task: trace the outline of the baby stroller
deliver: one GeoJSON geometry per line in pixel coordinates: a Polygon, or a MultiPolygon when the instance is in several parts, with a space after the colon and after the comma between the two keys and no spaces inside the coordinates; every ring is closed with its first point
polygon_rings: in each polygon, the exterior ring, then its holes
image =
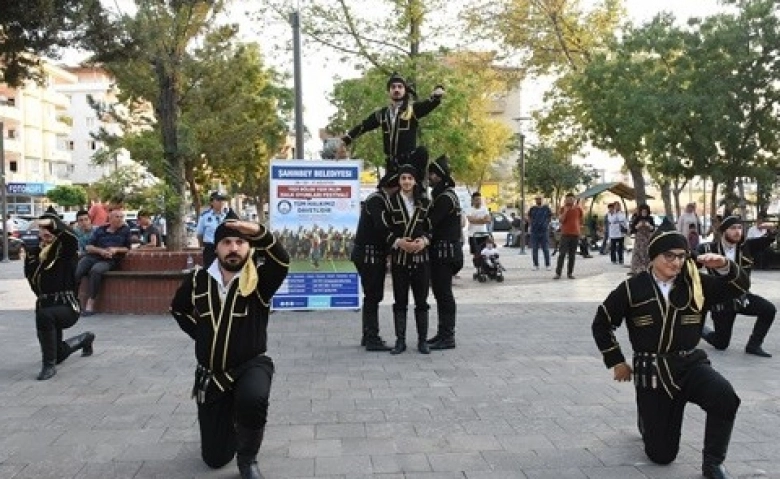
{"type": "Polygon", "coordinates": [[[469,239],[470,245],[470,249],[472,253],[475,270],[473,274],[473,279],[485,284],[490,278],[499,282],[504,282],[503,272],[506,269],[501,265],[497,254],[488,261],[483,257],[481,253],[489,239],[492,241],[492,235],[489,233],[476,233],[469,239]]]}

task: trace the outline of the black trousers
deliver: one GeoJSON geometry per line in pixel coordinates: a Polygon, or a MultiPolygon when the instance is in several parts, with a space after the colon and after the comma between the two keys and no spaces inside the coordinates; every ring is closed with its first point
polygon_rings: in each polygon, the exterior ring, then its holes
{"type": "Polygon", "coordinates": [[[461,269],[463,262],[458,263],[452,262],[443,262],[432,260],[430,266],[430,276],[431,288],[437,304],[438,324],[437,334],[447,337],[452,337],[454,333],[455,322],[457,311],[457,307],[452,288],[452,278],[461,269]]]}
{"type": "MultiPolygon", "coordinates": [[[[48,333],[53,332],[55,334],[39,334],[39,338],[52,338],[56,343],[56,358],[58,361],[67,356],[66,352],[69,351],[68,345],[63,342],[63,330],[67,329],[75,325],[80,316],[79,312],[74,310],[71,306],[63,305],[43,307],[36,308],[36,329],[40,332],[48,333]]],[[[41,343],[42,352],[47,353],[44,349],[45,345],[41,343]]]]}
{"type": "Polygon", "coordinates": [[[213,468],[219,468],[231,461],[235,455],[237,446],[235,424],[258,431],[264,429],[266,423],[271,384],[275,366],[269,357],[263,361],[257,362],[243,372],[234,382],[232,390],[218,395],[216,399],[210,402],[198,405],[198,418],[200,429],[202,458],[206,464],[213,468]]]}
{"type": "Polygon", "coordinates": [[[359,275],[363,292],[363,334],[372,338],[379,335],[379,325],[378,321],[379,305],[383,299],[387,267],[385,259],[380,261],[367,264],[362,261],[355,261],[354,263],[359,275]]]}
{"type": "Polygon", "coordinates": [[[684,376],[680,385],[682,389],[674,398],[670,398],[662,387],[655,389],[637,389],[636,399],[641,433],[647,457],[655,463],[667,464],[675,460],[679,451],[680,438],[685,406],[689,403],[693,403],[701,407],[707,415],[705,429],[705,441],[704,454],[719,458],[721,463],[724,459],[733,423],[740,401],[730,383],[707,363],[701,363],[692,367],[684,376]]]}
{"type": "Polygon", "coordinates": [[[612,263],[617,263],[624,264],[624,245],[625,237],[619,237],[610,239],[611,245],[610,253],[612,263]]]}
{"type": "Polygon", "coordinates": [[[415,304],[415,312],[429,311],[429,305],[427,301],[430,283],[430,277],[431,271],[429,262],[424,262],[411,267],[393,264],[391,269],[393,284],[394,301],[393,312],[406,312],[409,301],[409,290],[411,288],[415,304]]]}
{"type": "Polygon", "coordinates": [[[565,258],[568,256],[567,271],[568,276],[573,274],[573,273],[577,249],[579,242],[579,235],[562,235],[558,249],[559,251],[556,268],[556,274],[561,275],[565,258]]]}
{"type": "Polygon", "coordinates": [[[391,172],[396,172],[401,165],[410,164],[415,167],[417,172],[416,179],[418,185],[422,185],[425,181],[427,173],[427,168],[429,160],[429,152],[425,146],[419,146],[410,151],[386,157],[386,171],[391,172]]]}
{"type": "Polygon", "coordinates": [[[213,262],[216,258],[216,247],[214,243],[203,243],[203,252],[202,250],[203,266],[204,268],[208,268],[213,262]]]}
{"type": "Polygon", "coordinates": [[[734,322],[738,314],[757,317],[752,333],[751,340],[756,341],[759,346],[763,341],[774,320],[777,311],[774,304],[760,296],[750,293],[746,294],[747,304],[734,308],[729,308],[718,311],[711,311],[712,318],[714,326],[714,333],[710,338],[711,344],[716,348],[722,350],[728,348],[732,337],[734,322]]]}

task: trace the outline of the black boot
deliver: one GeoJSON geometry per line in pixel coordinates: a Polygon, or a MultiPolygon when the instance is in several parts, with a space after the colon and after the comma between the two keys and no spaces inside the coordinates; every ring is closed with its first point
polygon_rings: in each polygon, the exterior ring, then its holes
{"type": "Polygon", "coordinates": [[[264,476],[260,473],[257,462],[257,455],[263,439],[264,429],[257,430],[244,427],[240,425],[236,425],[236,447],[237,455],[236,459],[239,471],[242,479],[264,479],[264,476]]]}
{"type": "Polygon", "coordinates": [[[428,325],[429,317],[427,309],[426,311],[415,311],[415,319],[418,336],[418,351],[422,354],[430,354],[429,344],[426,341],[428,330],[428,325]]]}
{"type": "Polygon", "coordinates": [[[733,420],[728,420],[720,418],[715,418],[708,415],[706,420],[702,469],[702,473],[705,478],[712,479],[733,479],[723,465],[726,455],[734,423],[733,420]]]}
{"type": "Polygon", "coordinates": [[[82,350],[82,357],[91,356],[93,353],[93,343],[96,336],[92,333],[88,331],[68,339],[59,344],[57,362],[59,364],[76,351],[82,350]]]}
{"type": "Polygon", "coordinates": [[[406,331],[407,315],[407,311],[401,311],[399,312],[394,312],[394,323],[397,340],[396,339],[395,347],[389,352],[394,355],[403,353],[406,349],[405,336],[406,331]]]}
{"type": "Polygon", "coordinates": [[[768,319],[761,317],[759,317],[754,326],[753,331],[746,346],[745,353],[755,355],[762,357],[771,357],[772,355],[764,350],[762,347],[763,342],[774,320],[774,316],[772,316],[768,319]]]}
{"type": "Polygon", "coordinates": [[[57,339],[56,330],[52,329],[41,330],[37,330],[37,334],[41,349],[42,355],[42,368],[37,378],[39,380],[48,380],[56,374],[57,344],[57,339]]]}
{"type": "Polygon", "coordinates": [[[369,309],[364,307],[362,317],[363,315],[363,331],[365,347],[367,351],[390,351],[392,348],[386,345],[379,335],[378,309],[376,308],[369,309]]]}
{"type": "Polygon", "coordinates": [[[431,350],[437,350],[454,349],[456,346],[454,336],[455,316],[447,314],[440,319],[440,333],[438,341],[429,344],[431,350]]]}

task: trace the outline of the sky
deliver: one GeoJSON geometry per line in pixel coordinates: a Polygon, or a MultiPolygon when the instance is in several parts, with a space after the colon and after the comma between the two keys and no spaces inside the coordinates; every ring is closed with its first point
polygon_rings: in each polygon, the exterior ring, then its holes
{"type": "MultiPolygon", "coordinates": [[[[316,135],[318,129],[327,125],[328,117],[336,111],[327,101],[327,97],[332,87],[332,78],[336,72],[325,66],[322,58],[303,51],[303,84],[304,122],[308,130],[315,136],[306,143],[306,151],[315,154],[322,146],[316,135]]],[[[707,16],[717,12],[722,8],[716,0],[625,0],[628,17],[632,22],[639,23],[651,20],[653,16],[662,11],[671,12],[680,20],[696,16],[707,16]]],[[[545,85],[531,80],[525,84],[523,98],[524,108],[523,116],[530,114],[532,110],[540,106],[539,102],[545,85]]],[[[292,58],[288,65],[292,72],[292,58]]],[[[606,161],[605,157],[595,161],[606,161]]],[[[339,72],[343,76],[349,72],[339,72]]],[[[594,2],[585,0],[585,4],[594,2]]]]}
{"type": "MultiPolygon", "coordinates": [[[[343,77],[354,76],[347,66],[338,71],[332,66],[327,65],[323,54],[306,49],[305,39],[302,57],[302,92],[304,108],[304,124],[312,136],[305,146],[306,154],[317,155],[322,146],[317,134],[320,128],[326,126],[328,119],[335,111],[327,99],[333,85],[333,78],[337,73],[343,77]]],[[[638,24],[649,20],[656,14],[662,11],[672,12],[678,19],[683,20],[693,16],[707,16],[717,12],[722,8],[717,0],[624,0],[629,19],[638,24]]],[[[268,34],[251,16],[246,14],[245,2],[241,0],[234,0],[230,8],[230,20],[240,23],[243,38],[248,41],[256,41],[264,46],[271,45],[273,49],[277,44],[267,42],[268,34]]],[[[540,100],[546,83],[530,79],[523,84],[523,116],[529,115],[532,111],[540,106],[540,100]]],[[[277,57],[273,66],[289,74],[292,79],[293,61],[291,53],[288,59],[278,56],[278,50],[265,52],[268,57],[277,57]]],[[[133,0],[103,0],[108,8],[121,9],[126,12],[133,9],[133,0]]],[[[275,35],[291,38],[292,34],[289,26],[280,22],[270,27],[275,35]]],[[[74,63],[84,58],[84,54],[70,53],[64,57],[67,63],[74,63]]],[[[289,0],[297,2],[299,6],[304,6],[308,0],[289,0]]],[[[595,0],[583,0],[583,5],[594,4],[595,0]]],[[[533,135],[530,131],[528,137],[532,139],[533,135]]]]}

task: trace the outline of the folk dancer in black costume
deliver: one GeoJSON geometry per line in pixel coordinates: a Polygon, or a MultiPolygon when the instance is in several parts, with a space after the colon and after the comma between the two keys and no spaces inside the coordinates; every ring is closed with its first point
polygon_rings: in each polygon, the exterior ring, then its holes
{"type": "Polygon", "coordinates": [[[392,263],[391,268],[394,298],[393,312],[396,335],[396,342],[391,354],[400,354],[406,350],[406,330],[409,289],[411,288],[415,303],[414,313],[418,336],[418,351],[423,354],[430,354],[427,340],[429,306],[427,300],[430,283],[430,266],[428,248],[430,241],[427,218],[430,200],[422,196],[416,186],[417,171],[410,165],[401,165],[398,170],[400,190],[390,197],[390,209],[387,222],[391,229],[388,243],[392,249],[392,263]]]}
{"type": "Polygon", "coordinates": [[[197,268],[186,277],[173,298],[171,311],[181,329],[194,339],[197,364],[193,394],[197,401],[202,459],[212,468],[222,467],[237,456],[237,465],[243,479],[263,478],[257,466],[257,455],[263,439],[274,365],[267,353],[267,328],[272,297],[285,279],[289,266],[289,256],[275,237],[260,224],[238,220],[231,211],[225,221],[217,228],[214,237],[217,259],[206,268],[197,268]]]}
{"type": "Polygon", "coordinates": [[[440,105],[445,89],[440,85],[436,86],[430,98],[415,102],[415,91],[398,73],[393,73],[386,85],[390,100],[390,105],[376,110],[358,125],[351,129],[341,139],[347,145],[365,133],[381,127],[383,135],[383,149],[386,156],[385,171],[395,173],[401,164],[409,164],[415,167],[417,174],[416,180],[418,185],[423,185],[425,173],[429,158],[427,148],[417,145],[419,121],[440,105]]]}
{"type": "MultiPolygon", "coordinates": [[[[764,298],[749,292],[736,299],[713,306],[711,314],[715,330],[705,327],[702,333],[702,338],[717,349],[724,350],[728,347],[732,336],[733,327],[737,314],[757,317],[753,330],[745,349],[745,353],[765,357],[772,356],[761,347],[776,316],[776,307],[764,298]]],[[[718,228],[721,234],[720,241],[699,244],[699,252],[704,253],[710,252],[722,255],[737,263],[747,274],[751,273],[754,263],[754,256],[769,247],[775,239],[775,234],[767,234],[763,236],[745,240],[743,234],[743,229],[740,219],[735,216],[729,216],[722,221],[718,228]]]]}
{"type": "Polygon", "coordinates": [[[75,277],[76,263],[78,259],[78,239],[74,231],[61,220],[52,207],[37,221],[39,227],[40,247],[28,249],[24,267],[25,276],[37,297],[36,306],[36,328],[42,354],[42,367],[37,380],[48,380],[56,374],[56,365],[61,363],[74,352],[82,349],[82,356],[89,356],[93,354],[93,342],[96,336],[88,331],[63,341],[63,330],[74,326],[80,317],[81,310],[77,295],[75,277]]]}
{"type": "Polygon", "coordinates": [[[392,349],[379,337],[379,303],[383,300],[387,266],[389,228],[386,222],[386,214],[389,210],[389,197],[398,191],[398,174],[388,173],[379,180],[377,190],[369,195],[361,205],[361,211],[355,236],[351,259],[359,274],[364,297],[362,311],[362,335],[361,346],[365,346],[367,351],[388,351],[392,349]]]}
{"type": "Polygon", "coordinates": [[[703,266],[717,272],[718,276],[700,273],[690,254],[687,238],[675,230],[671,222],[665,221],[652,237],[648,249],[651,262],[649,270],[640,272],[622,283],[610,293],[598,310],[592,325],[592,332],[607,367],[612,368],[615,381],[630,381],[633,372],[638,413],[638,424],[648,458],[657,464],[669,464],[678,455],[684,408],[689,401],[706,411],[702,471],[706,478],[726,479],[732,478],[723,465],[740,400],[729,382],[712,368],[705,352],[697,348],[706,311],[724,298],[737,298],[749,289],[749,277],[736,263],[714,253],[699,255],[696,260],[703,266]],[[634,354],[632,367],[626,361],[614,332],[625,320],[634,354]]]}
{"type": "Polygon", "coordinates": [[[457,308],[452,289],[452,278],[463,266],[463,252],[460,240],[462,235],[460,202],[454,190],[455,183],[452,178],[448,158],[444,155],[429,164],[428,173],[429,182],[432,186],[432,201],[428,216],[428,221],[431,238],[430,254],[431,288],[437,303],[438,327],[436,335],[427,341],[431,350],[452,349],[456,347],[455,330],[457,308]]]}

